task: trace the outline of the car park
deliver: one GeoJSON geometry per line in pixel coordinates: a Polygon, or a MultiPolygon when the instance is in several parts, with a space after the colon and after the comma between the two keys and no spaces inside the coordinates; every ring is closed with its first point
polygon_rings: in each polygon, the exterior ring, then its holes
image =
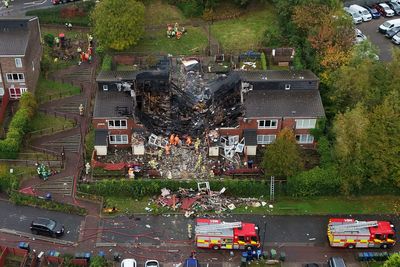
{"type": "Polygon", "coordinates": [[[121,267],[137,267],[137,263],[135,259],[129,258],[127,259],[122,260],[121,265],[121,267]]]}
{"type": "Polygon", "coordinates": [[[349,7],[350,10],[355,12],[359,14],[364,22],[369,21],[373,18],[372,17],[368,10],[358,5],[357,5],[354,4],[349,7]]]}
{"type": "Polygon", "coordinates": [[[47,218],[42,218],[40,217],[35,220],[31,222],[30,229],[32,234],[36,235],[38,234],[43,235],[47,235],[53,237],[59,237],[63,235],[65,230],[63,225],[62,225],[51,219],[47,218]]]}
{"type": "Polygon", "coordinates": [[[398,33],[392,37],[392,42],[395,44],[400,45],[400,33],[398,33]]]}
{"type": "Polygon", "coordinates": [[[377,11],[374,7],[368,6],[363,6],[364,8],[368,10],[372,17],[372,19],[378,19],[382,16],[381,15],[378,10],[377,11]]]}
{"type": "Polygon", "coordinates": [[[329,257],[328,263],[328,267],[346,267],[346,265],[343,258],[339,257],[331,257],[330,259],[329,257]]]}
{"type": "Polygon", "coordinates": [[[386,32],[385,36],[390,39],[399,32],[400,32],[400,26],[395,26],[397,27],[394,27],[386,32]]]}
{"type": "Polygon", "coordinates": [[[378,29],[380,33],[385,33],[389,30],[395,27],[400,26],[400,19],[392,19],[394,20],[389,20],[384,22],[384,23],[380,25],[378,29]]]}
{"type": "Polygon", "coordinates": [[[344,10],[352,17],[353,21],[354,24],[358,24],[362,22],[362,18],[361,15],[360,15],[354,11],[350,10],[348,7],[344,7],[344,10]]]}
{"type": "Polygon", "coordinates": [[[396,2],[389,2],[387,3],[390,8],[394,11],[396,15],[400,15],[400,4],[399,4],[396,2]]]}
{"type": "Polygon", "coordinates": [[[394,16],[394,12],[387,4],[383,3],[378,3],[380,4],[376,4],[372,5],[381,15],[386,17],[390,17],[394,16]]]}

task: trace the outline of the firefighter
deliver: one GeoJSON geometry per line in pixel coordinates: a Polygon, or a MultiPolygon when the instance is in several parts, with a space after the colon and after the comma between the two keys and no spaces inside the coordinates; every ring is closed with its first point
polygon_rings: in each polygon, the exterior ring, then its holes
{"type": "Polygon", "coordinates": [[[186,139],[186,145],[191,146],[192,142],[192,140],[190,136],[189,135],[186,139]]]}
{"type": "Polygon", "coordinates": [[[194,145],[196,153],[197,152],[198,152],[200,144],[200,140],[201,139],[197,138],[195,144],[194,145]]]}
{"type": "Polygon", "coordinates": [[[178,146],[178,144],[179,146],[181,142],[179,137],[177,134],[174,139],[174,145],[178,146]]]}
{"type": "Polygon", "coordinates": [[[192,237],[192,225],[190,224],[188,224],[188,238],[191,239],[192,237]]]}
{"type": "Polygon", "coordinates": [[[170,145],[173,145],[174,144],[175,136],[176,135],[172,134],[171,135],[169,139],[169,141],[170,145]]]}

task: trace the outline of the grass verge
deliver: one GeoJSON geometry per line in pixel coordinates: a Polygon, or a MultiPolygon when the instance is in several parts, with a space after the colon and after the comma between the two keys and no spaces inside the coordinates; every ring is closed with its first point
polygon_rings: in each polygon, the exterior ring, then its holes
{"type": "Polygon", "coordinates": [[[33,118],[30,123],[31,133],[31,134],[36,135],[50,134],[54,132],[55,132],[72,128],[74,125],[73,121],[68,119],[64,119],[64,118],[51,115],[45,114],[41,112],[37,112],[33,118]]]}
{"type": "Polygon", "coordinates": [[[238,18],[215,22],[214,23],[211,28],[211,33],[220,43],[225,52],[234,52],[250,50],[259,48],[261,45],[262,37],[265,30],[269,27],[277,27],[277,15],[275,14],[271,4],[265,6],[265,8],[259,11],[253,12],[249,12],[238,18]]]}
{"type": "Polygon", "coordinates": [[[146,212],[145,207],[148,207],[153,209],[156,208],[153,203],[151,206],[148,205],[150,201],[148,198],[144,198],[140,200],[132,198],[118,197],[105,197],[104,200],[104,208],[102,212],[103,215],[113,215],[125,213],[124,214],[142,213],[146,212]],[[105,209],[113,209],[111,208],[115,207],[117,211],[113,213],[109,213],[105,212],[105,209]]]}
{"type": "Polygon", "coordinates": [[[207,37],[205,33],[201,28],[195,27],[186,27],[187,33],[178,40],[174,38],[168,38],[166,34],[166,30],[161,30],[151,31],[147,32],[142,40],[134,47],[130,49],[131,52],[135,52],[152,54],[161,54],[184,55],[189,55],[202,53],[207,45],[207,37]]]}
{"type": "Polygon", "coordinates": [[[43,77],[40,77],[39,80],[35,94],[38,104],[43,103],[49,101],[66,97],[74,95],[80,94],[80,88],[72,85],[44,79],[43,77]]]}
{"type": "Polygon", "coordinates": [[[185,19],[181,11],[175,6],[169,4],[164,1],[158,0],[155,0],[146,2],[145,11],[145,26],[158,26],[163,25],[172,24],[176,22],[180,23],[184,23],[185,19]]]}

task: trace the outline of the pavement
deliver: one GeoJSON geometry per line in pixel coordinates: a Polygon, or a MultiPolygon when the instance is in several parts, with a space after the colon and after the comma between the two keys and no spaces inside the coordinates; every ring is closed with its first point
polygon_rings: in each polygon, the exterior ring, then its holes
{"type": "Polygon", "coordinates": [[[10,0],[8,8],[6,8],[3,1],[0,2],[0,16],[9,16],[24,15],[26,11],[43,8],[51,7],[52,5],[51,0],[39,0],[35,1],[29,0],[10,0]]]}

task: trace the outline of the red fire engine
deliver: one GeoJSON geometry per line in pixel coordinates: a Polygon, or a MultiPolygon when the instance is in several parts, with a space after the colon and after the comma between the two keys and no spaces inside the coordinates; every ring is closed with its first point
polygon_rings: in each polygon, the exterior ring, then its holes
{"type": "Polygon", "coordinates": [[[196,244],[199,248],[226,249],[239,249],[256,248],[260,247],[258,232],[258,228],[254,223],[234,222],[224,222],[219,220],[209,219],[196,219],[195,236],[196,244]]]}
{"type": "Polygon", "coordinates": [[[329,220],[327,232],[329,242],[332,247],[361,248],[387,248],[395,245],[395,230],[394,225],[387,221],[360,221],[352,219],[333,218],[329,220]]]}

